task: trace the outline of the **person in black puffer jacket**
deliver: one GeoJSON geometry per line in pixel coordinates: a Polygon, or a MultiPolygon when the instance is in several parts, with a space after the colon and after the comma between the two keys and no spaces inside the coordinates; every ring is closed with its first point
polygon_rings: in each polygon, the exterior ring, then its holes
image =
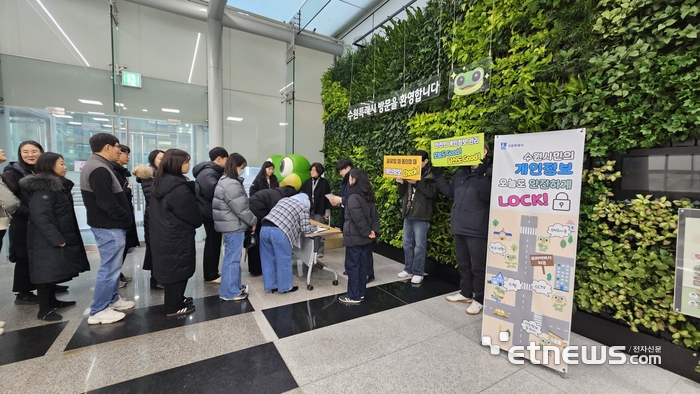
{"type": "Polygon", "coordinates": [[[485,144],[483,163],[477,166],[464,166],[459,169],[450,183],[446,182],[438,168],[433,169],[436,179],[437,186],[446,197],[454,199],[451,216],[450,227],[455,240],[455,249],[460,277],[460,292],[447,297],[448,301],[465,303],[470,304],[466,314],[475,315],[481,312],[483,305],[486,262],[489,212],[490,204],[492,170],[490,158],[486,157],[489,146],[485,144]]]}
{"type": "MultiPolygon", "coordinates": [[[[125,145],[120,145],[120,153],[117,162],[112,163],[115,175],[123,189],[131,208],[132,217],[134,216],[133,201],[133,191],[129,179],[132,175],[125,166],[129,163],[130,148],[125,145]]],[[[140,246],[137,230],[134,217],[133,223],[127,230],[125,247],[122,260],[124,262],[128,253],[135,247],[140,246]]],[[[126,286],[126,282],[131,281],[131,278],[126,276],[122,273],[120,273],[120,287],[126,286]]]]}
{"type": "Polygon", "coordinates": [[[359,304],[364,298],[366,290],[367,274],[372,250],[371,243],[379,234],[379,218],[375,204],[375,196],[367,174],[363,169],[354,168],[349,171],[348,180],[349,185],[347,193],[345,208],[345,217],[343,231],[343,244],[346,248],[345,259],[345,267],[348,278],[348,287],[346,295],[338,298],[340,302],[348,304],[359,304]]]}
{"type": "Polygon", "coordinates": [[[275,167],[273,163],[269,161],[265,161],[256,177],[253,181],[249,189],[249,196],[253,196],[255,194],[259,191],[269,189],[273,189],[279,187],[279,182],[277,178],[274,174],[275,167]]]}
{"type": "MultiPolygon", "coordinates": [[[[298,193],[293,186],[284,186],[276,188],[262,190],[249,197],[249,207],[257,219],[257,223],[261,224],[264,217],[268,215],[277,202],[283,198],[292,196],[298,193]]],[[[262,268],[260,255],[259,242],[249,247],[251,232],[246,232],[246,241],[243,246],[247,248],[247,257],[249,273],[253,276],[257,276],[262,275],[262,268]]],[[[259,237],[262,226],[257,225],[255,233],[259,237]]]]}
{"type": "Polygon", "coordinates": [[[190,155],[180,149],[169,149],[165,154],[153,182],[149,216],[150,241],[153,254],[153,274],[156,280],[165,287],[164,302],[166,316],[177,316],[194,312],[194,305],[184,295],[188,279],[194,275],[196,265],[195,230],[202,225],[202,216],[196,206],[195,185],[184,174],[188,172],[190,155]]]}
{"type": "Polygon", "coordinates": [[[427,236],[434,209],[437,196],[437,188],[427,152],[423,150],[417,150],[413,156],[421,156],[421,181],[398,179],[398,194],[403,195],[402,212],[404,217],[403,232],[403,247],[405,255],[405,268],[397,276],[402,279],[411,278],[412,284],[420,284],[423,280],[427,246],[427,236]]]}
{"type": "Polygon", "coordinates": [[[20,182],[23,200],[29,209],[28,232],[28,251],[31,282],[37,285],[40,308],[37,316],[40,320],[53,321],[61,320],[62,316],[57,313],[57,309],[75,305],[76,301],[61,301],[56,299],[55,294],[56,283],[67,281],[90,268],[74,209],[72,194],[73,182],[65,178],[66,170],[62,155],[46,151],[37,161],[35,167],[37,174],[24,177],[20,182]]]}
{"type": "MultiPolygon", "coordinates": [[[[144,214],[143,218],[144,226],[144,238],[146,246],[143,264],[142,266],[144,270],[152,270],[152,254],[150,245],[149,226],[149,204],[151,196],[151,188],[155,172],[160,164],[164,154],[163,150],[153,150],[148,156],[149,165],[140,165],[135,168],[133,172],[137,182],[141,184],[142,192],[144,196],[144,214]]],[[[151,289],[158,290],[163,290],[163,286],[158,284],[151,273],[150,283],[151,289]]]]}
{"type": "Polygon", "coordinates": [[[224,168],[228,159],[228,152],[222,147],[215,147],[209,151],[209,155],[210,161],[200,163],[195,166],[192,173],[195,177],[195,189],[197,197],[199,201],[199,207],[204,223],[204,228],[206,234],[203,257],[203,276],[205,282],[217,284],[221,282],[220,274],[218,268],[221,255],[222,233],[216,231],[212,214],[212,204],[216,187],[224,172],[224,168]]]}
{"type": "MultiPolygon", "coordinates": [[[[9,252],[9,260],[15,263],[13,287],[12,291],[18,293],[15,300],[16,305],[39,304],[39,298],[32,292],[36,287],[30,280],[27,244],[27,230],[29,213],[27,205],[22,203],[13,216],[10,223],[9,232],[10,247],[9,252]]],[[[40,156],[44,151],[42,146],[37,141],[23,141],[18,148],[18,161],[9,163],[4,169],[3,176],[11,180],[12,191],[17,198],[21,198],[20,180],[24,177],[34,173],[34,166],[40,156]]]]}

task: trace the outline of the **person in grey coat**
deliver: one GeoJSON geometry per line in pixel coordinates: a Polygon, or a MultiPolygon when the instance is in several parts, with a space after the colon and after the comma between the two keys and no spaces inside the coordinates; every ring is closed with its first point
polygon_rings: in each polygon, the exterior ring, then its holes
{"type": "Polygon", "coordinates": [[[249,202],[243,184],[244,180],[238,176],[245,168],[247,164],[245,158],[236,152],[228,157],[224,168],[225,176],[220,179],[215,189],[212,204],[212,213],[215,231],[224,234],[225,247],[220,288],[220,298],[225,301],[238,301],[245,300],[248,296],[247,289],[241,287],[241,254],[245,233],[250,228],[254,233],[257,220],[249,208],[249,202]]]}

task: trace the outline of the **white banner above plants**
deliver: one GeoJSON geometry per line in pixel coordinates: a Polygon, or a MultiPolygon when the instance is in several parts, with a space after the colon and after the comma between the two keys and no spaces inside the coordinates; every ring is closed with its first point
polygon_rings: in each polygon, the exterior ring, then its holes
{"type": "Polygon", "coordinates": [[[407,88],[393,92],[387,95],[381,96],[374,100],[371,100],[350,106],[347,116],[348,121],[356,120],[362,118],[389,112],[407,107],[409,105],[417,104],[422,101],[434,98],[440,95],[440,84],[439,77],[435,76],[426,81],[414,83],[407,88]]]}
{"type": "Polygon", "coordinates": [[[557,364],[557,353],[569,345],[576,256],[578,223],[585,135],[585,129],[497,136],[494,143],[493,183],[492,187],[482,337],[490,337],[490,344],[506,351],[514,346],[533,347],[537,350],[523,352],[534,363],[542,363],[561,372],[567,372],[566,364],[557,364]]]}

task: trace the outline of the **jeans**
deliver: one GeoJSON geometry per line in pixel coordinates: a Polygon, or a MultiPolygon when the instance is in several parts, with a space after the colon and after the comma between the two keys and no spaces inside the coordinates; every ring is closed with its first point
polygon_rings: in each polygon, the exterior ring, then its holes
{"type": "Polygon", "coordinates": [[[203,270],[204,280],[207,281],[216,280],[219,276],[219,261],[221,252],[222,234],[215,230],[213,221],[204,221],[203,223],[206,234],[203,257],[203,270]]]}
{"type": "Polygon", "coordinates": [[[411,274],[423,277],[425,264],[427,248],[427,235],[430,225],[430,221],[416,220],[405,218],[403,228],[403,247],[405,255],[405,266],[404,271],[411,274]]]}
{"type": "Polygon", "coordinates": [[[456,258],[460,275],[460,291],[463,296],[467,298],[471,298],[483,305],[484,299],[485,279],[487,247],[487,239],[454,234],[456,258]]]}
{"type": "Polygon", "coordinates": [[[282,293],[286,292],[292,289],[293,285],[292,258],[292,247],[287,236],[281,229],[271,226],[263,226],[260,235],[260,250],[264,290],[269,291],[276,289],[282,293]]]}
{"type": "Polygon", "coordinates": [[[109,304],[118,300],[119,276],[122,264],[122,257],[126,242],[126,229],[105,229],[92,227],[91,230],[95,237],[100,257],[100,267],[97,274],[93,298],[93,302],[90,308],[90,315],[93,315],[107,308],[109,304]]]}
{"type": "Polygon", "coordinates": [[[228,300],[231,300],[241,294],[241,255],[245,232],[230,232],[224,234],[225,250],[223,262],[220,289],[220,298],[228,300]]]}
{"type": "Polygon", "coordinates": [[[360,300],[365,296],[369,261],[372,251],[372,243],[364,245],[346,247],[345,256],[345,268],[348,278],[347,297],[353,300],[360,300]]]}

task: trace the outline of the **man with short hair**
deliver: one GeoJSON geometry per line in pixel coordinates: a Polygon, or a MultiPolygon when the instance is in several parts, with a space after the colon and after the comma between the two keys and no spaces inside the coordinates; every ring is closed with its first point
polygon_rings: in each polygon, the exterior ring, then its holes
{"type": "Polygon", "coordinates": [[[99,133],[92,136],[89,141],[93,153],[85,163],[81,171],[80,180],[81,193],[87,213],[87,221],[94,235],[100,256],[100,267],[97,274],[93,299],[88,319],[88,324],[109,324],[121,320],[126,316],[121,311],[133,308],[136,303],[121,298],[118,293],[121,264],[126,241],[126,229],[133,224],[133,215],[129,212],[130,206],[122,187],[114,173],[112,164],[118,160],[120,152],[119,140],[115,136],[105,133],[99,133]]]}
{"type": "MultiPolygon", "coordinates": [[[[344,213],[347,200],[346,199],[348,194],[349,184],[349,173],[353,166],[352,161],[348,158],[341,158],[336,165],[336,169],[341,177],[343,178],[340,189],[339,196],[336,196],[335,200],[330,202],[332,205],[340,207],[339,227],[342,232],[345,219],[344,213]]],[[[375,278],[374,271],[373,256],[370,252],[369,264],[367,270],[368,274],[367,283],[372,282],[375,278]]],[[[343,271],[344,276],[348,274],[343,271]]]]}
{"type": "Polygon", "coordinates": [[[224,171],[224,167],[229,155],[227,151],[222,147],[216,147],[210,150],[209,155],[210,161],[200,163],[194,167],[193,174],[195,177],[195,189],[197,197],[199,201],[199,209],[202,216],[206,234],[203,261],[203,274],[205,282],[219,284],[221,283],[221,276],[218,269],[221,251],[222,238],[222,234],[215,230],[212,212],[212,203],[216,186],[224,171]]]}

